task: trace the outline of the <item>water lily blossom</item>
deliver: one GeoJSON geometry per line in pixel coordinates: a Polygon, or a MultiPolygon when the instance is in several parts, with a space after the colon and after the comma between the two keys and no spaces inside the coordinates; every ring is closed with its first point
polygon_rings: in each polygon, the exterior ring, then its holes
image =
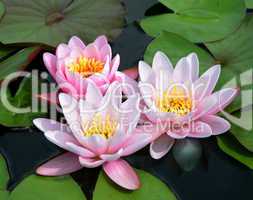
{"type": "MultiPolygon", "coordinates": [[[[63,43],[58,45],[55,55],[50,53],[44,53],[43,57],[44,63],[51,75],[55,80],[58,84],[60,91],[71,94],[77,98],[85,95],[87,88],[87,84],[89,81],[93,81],[103,93],[106,91],[110,84],[116,80],[119,81],[135,84],[135,83],[131,78],[127,76],[123,73],[118,71],[118,69],[120,62],[120,57],[118,54],[112,59],[112,51],[110,45],[107,40],[106,36],[101,36],[97,37],[95,41],[87,45],[84,44],[81,39],[76,36],[72,36],[67,45],[63,43]]],[[[41,94],[40,97],[46,99],[51,97],[50,94],[41,94]]]]}
{"type": "Polygon", "coordinates": [[[186,137],[199,138],[203,138],[224,133],[230,129],[230,123],[226,120],[216,114],[230,104],[238,92],[238,89],[232,88],[226,88],[213,93],[221,71],[220,65],[216,65],[210,68],[203,74],[199,78],[199,62],[196,54],[192,53],[187,56],[180,59],[174,69],[168,57],[163,52],[157,52],[153,58],[152,68],[146,63],[142,61],[139,62],[139,75],[140,77],[139,88],[145,103],[145,116],[152,124],[163,124],[163,130],[160,130],[162,134],[154,141],[150,144],[150,153],[153,158],[158,159],[164,156],[172,147],[176,139],[182,139],[186,137]]]}
{"type": "Polygon", "coordinates": [[[93,168],[102,165],[104,171],[114,182],[123,187],[130,190],[136,189],[140,187],[140,182],[138,176],[132,168],[122,157],[132,154],[139,150],[151,142],[151,134],[144,131],[143,127],[137,125],[140,116],[139,101],[139,95],[132,96],[122,103],[122,91],[118,82],[113,82],[108,89],[104,96],[98,87],[93,83],[88,83],[86,97],[87,98],[78,100],[67,94],[63,93],[59,94],[59,99],[67,124],[62,124],[53,120],[41,118],[34,120],[34,124],[44,133],[47,139],[60,147],[68,151],[68,152],[44,164],[37,169],[37,174],[48,176],[56,176],[71,173],[84,167],[89,168],[93,168]]]}

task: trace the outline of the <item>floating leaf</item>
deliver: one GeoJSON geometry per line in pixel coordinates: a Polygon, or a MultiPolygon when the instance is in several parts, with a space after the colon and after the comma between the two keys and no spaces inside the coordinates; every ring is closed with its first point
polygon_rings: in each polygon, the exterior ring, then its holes
{"type": "Polygon", "coordinates": [[[41,43],[54,46],[62,42],[66,42],[72,35],[80,36],[85,42],[89,42],[95,39],[98,35],[105,34],[111,39],[112,39],[118,36],[124,24],[124,17],[125,11],[120,1],[116,0],[106,0],[108,1],[95,0],[91,1],[87,0],[61,0],[49,1],[27,0],[22,1],[18,0],[4,0],[6,7],[6,13],[0,24],[0,39],[4,44],[15,43],[41,43]]]}
{"type": "Polygon", "coordinates": [[[100,173],[96,186],[93,196],[93,200],[130,200],[128,199],[135,200],[159,200],[157,199],[166,200],[176,200],[176,197],[166,185],[158,179],[144,171],[140,170],[137,170],[138,174],[141,180],[142,186],[141,188],[135,191],[127,191],[122,189],[118,187],[107,178],[103,172],[100,173]]]}
{"type": "MultiPolygon", "coordinates": [[[[223,72],[221,78],[222,80],[219,85],[221,87],[225,84],[231,87],[238,87],[242,88],[242,92],[245,87],[252,87],[253,82],[252,79],[253,54],[252,50],[253,46],[253,35],[251,34],[253,31],[253,16],[247,16],[243,23],[237,31],[228,37],[223,40],[206,44],[207,48],[211,51],[217,61],[222,64],[223,72]]],[[[252,104],[252,100],[248,101],[248,105],[252,104]]],[[[242,98],[246,99],[249,97],[237,97],[242,99],[242,98]]],[[[232,104],[234,107],[239,105],[232,104]]],[[[230,107],[231,110],[237,110],[230,107]]],[[[242,106],[247,106],[246,104],[242,106]]]]}
{"type": "Polygon", "coordinates": [[[199,141],[195,139],[186,138],[186,139],[181,140],[177,140],[175,145],[173,147],[173,155],[175,159],[181,168],[185,171],[190,171],[194,169],[199,162],[202,154],[202,147],[199,141]]]}
{"type": "Polygon", "coordinates": [[[30,78],[24,78],[20,85],[18,90],[14,96],[12,96],[9,89],[7,87],[6,95],[6,99],[4,100],[2,96],[6,94],[1,94],[0,109],[0,124],[10,127],[27,127],[32,125],[32,120],[37,117],[45,115],[45,113],[42,113],[38,111],[27,111],[24,113],[18,113],[14,110],[12,111],[7,108],[7,103],[11,104],[14,107],[18,109],[20,108],[24,108],[31,107],[33,98],[37,99],[33,99],[36,100],[38,99],[32,95],[32,79],[30,78]]]}
{"type": "Polygon", "coordinates": [[[251,34],[253,31],[253,17],[248,15],[238,30],[223,40],[218,41],[210,43],[206,43],[207,48],[211,51],[217,61],[222,64],[223,68],[226,68],[232,71],[235,78],[238,74],[244,77],[241,81],[243,81],[243,85],[248,85],[252,84],[252,72],[253,54],[252,50],[253,46],[253,35],[251,34]],[[248,70],[248,74],[241,74],[247,71],[248,70]]]}
{"type": "Polygon", "coordinates": [[[9,177],[8,170],[6,165],[5,160],[1,154],[0,155],[0,191],[2,190],[6,190],[9,179],[9,177]]]}
{"type": "Polygon", "coordinates": [[[174,11],[174,13],[168,13],[149,17],[141,21],[141,25],[145,32],[152,36],[156,36],[165,30],[171,32],[176,33],[188,39],[193,42],[200,42],[215,41],[223,38],[234,31],[238,27],[245,16],[246,11],[244,2],[241,0],[211,0],[186,0],[182,1],[174,0],[158,0],[163,4],[174,11]]]}
{"type": "Polygon", "coordinates": [[[52,199],[57,200],[84,200],[86,199],[82,192],[80,188],[77,184],[72,178],[68,176],[64,177],[54,177],[56,178],[48,177],[42,177],[34,175],[31,175],[23,180],[11,193],[9,200],[36,200],[34,199],[48,200],[52,199]]]}
{"type": "Polygon", "coordinates": [[[246,4],[246,7],[249,8],[253,8],[253,0],[245,0],[246,4]]]}
{"type": "Polygon", "coordinates": [[[3,15],[5,10],[5,9],[4,5],[1,1],[0,4],[0,20],[3,15]]]}
{"type": "Polygon", "coordinates": [[[251,169],[253,169],[253,153],[247,150],[231,135],[223,135],[218,137],[217,136],[218,141],[218,145],[221,149],[223,151],[230,156],[247,166],[251,169]]]}
{"type": "Polygon", "coordinates": [[[178,35],[172,33],[166,32],[162,32],[159,36],[150,43],[145,52],[144,58],[148,63],[152,63],[153,58],[154,54],[158,51],[163,51],[171,60],[174,65],[178,62],[180,58],[185,56],[190,53],[194,52],[197,53],[200,60],[201,70],[201,72],[203,72],[214,64],[215,61],[213,60],[212,56],[207,53],[206,51],[194,44],[178,35]]]}
{"type": "Polygon", "coordinates": [[[238,120],[235,125],[235,123],[231,123],[232,125],[231,129],[230,130],[231,132],[240,143],[246,148],[250,151],[253,152],[253,136],[252,117],[252,108],[248,108],[250,109],[245,109],[240,112],[240,111],[237,112],[233,115],[238,118],[236,119],[238,120]]]}
{"type": "Polygon", "coordinates": [[[9,180],[9,176],[7,167],[5,161],[5,160],[1,154],[0,155],[0,199],[3,200],[7,200],[9,196],[9,192],[7,190],[7,185],[9,180]]]}
{"type": "Polygon", "coordinates": [[[8,200],[9,198],[9,192],[7,191],[1,191],[0,189],[0,199],[3,200],[8,200]]]}
{"type": "MultiPolygon", "coordinates": [[[[9,57],[0,63],[0,80],[2,80],[8,75],[12,73],[20,70],[27,66],[34,58],[39,53],[40,49],[37,47],[28,47],[30,48],[26,48],[19,51],[15,54],[9,57]]],[[[8,53],[7,49],[4,53],[8,53]]]]}

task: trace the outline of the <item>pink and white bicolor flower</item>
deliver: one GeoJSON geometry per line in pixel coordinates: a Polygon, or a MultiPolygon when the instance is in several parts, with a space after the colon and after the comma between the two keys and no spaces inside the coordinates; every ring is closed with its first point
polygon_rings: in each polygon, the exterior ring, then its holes
{"type": "Polygon", "coordinates": [[[213,93],[221,71],[220,65],[216,65],[212,67],[199,77],[199,61],[197,56],[194,52],[179,60],[174,69],[168,57],[163,52],[157,52],[153,58],[152,69],[147,63],[140,61],[138,66],[140,79],[139,86],[142,97],[145,104],[145,116],[147,120],[154,124],[160,124],[162,128],[157,128],[160,136],[150,144],[150,150],[151,156],[156,159],[163,157],[172,147],[176,139],[182,139],[186,137],[199,138],[203,138],[224,133],[230,129],[230,123],[216,114],[224,109],[233,100],[239,89],[230,88],[226,88],[213,93]]]}
{"type": "Polygon", "coordinates": [[[121,158],[134,153],[142,148],[151,142],[152,132],[144,132],[144,126],[137,126],[140,117],[139,102],[140,98],[138,94],[128,98],[126,101],[122,102],[122,91],[117,82],[113,82],[109,87],[104,97],[99,88],[93,83],[89,83],[87,87],[87,91],[85,100],[82,99],[78,100],[65,93],[59,94],[59,101],[63,111],[67,124],[62,124],[53,120],[41,118],[35,119],[34,123],[45,135],[48,140],[60,147],[68,151],[68,152],[44,164],[37,169],[37,174],[48,176],[55,176],[68,174],[84,167],[89,168],[93,168],[102,165],[104,171],[114,182],[123,187],[130,190],[136,189],[140,187],[140,182],[138,176],[129,164],[121,158]]]}
{"type": "MultiPolygon", "coordinates": [[[[107,40],[106,36],[101,36],[97,37],[95,41],[91,43],[86,46],[77,36],[72,36],[67,45],[63,43],[58,45],[55,55],[50,53],[44,53],[43,57],[44,63],[51,75],[55,80],[58,84],[60,91],[71,94],[71,96],[76,96],[74,97],[79,98],[85,95],[87,88],[88,81],[93,81],[103,93],[106,91],[110,84],[116,80],[136,85],[134,81],[123,73],[118,71],[118,69],[120,62],[120,57],[118,54],[112,59],[112,51],[110,45],[107,40]]],[[[50,97],[53,98],[52,94],[42,94],[37,96],[50,101],[50,97]]],[[[131,75],[131,71],[125,73],[129,73],[131,75]]]]}

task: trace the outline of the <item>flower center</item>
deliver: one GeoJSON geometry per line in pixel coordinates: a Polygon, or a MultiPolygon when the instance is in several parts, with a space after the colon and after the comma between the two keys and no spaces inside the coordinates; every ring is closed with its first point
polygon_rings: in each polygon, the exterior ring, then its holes
{"type": "Polygon", "coordinates": [[[180,88],[175,86],[169,91],[165,91],[162,95],[162,97],[158,97],[156,101],[156,105],[161,112],[171,112],[176,114],[180,116],[183,116],[191,112],[192,108],[192,102],[190,98],[186,95],[184,90],[180,88]]]}
{"type": "Polygon", "coordinates": [[[95,73],[101,73],[104,67],[104,63],[101,61],[97,60],[94,58],[78,57],[80,58],[78,58],[69,64],[68,65],[69,71],[79,73],[81,76],[86,77],[87,77],[95,73]]]}
{"type": "Polygon", "coordinates": [[[110,115],[106,115],[104,118],[100,115],[102,114],[96,114],[91,122],[86,124],[86,128],[84,132],[84,135],[87,136],[92,136],[96,134],[100,135],[106,138],[107,139],[114,135],[115,132],[117,127],[118,123],[112,119],[110,115]]]}

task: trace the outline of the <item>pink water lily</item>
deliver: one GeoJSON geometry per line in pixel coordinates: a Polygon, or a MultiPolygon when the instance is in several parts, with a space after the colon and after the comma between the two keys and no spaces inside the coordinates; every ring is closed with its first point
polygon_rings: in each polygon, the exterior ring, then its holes
{"type": "MultiPolygon", "coordinates": [[[[118,69],[120,62],[120,57],[118,54],[112,59],[112,51],[110,45],[107,40],[106,36],[101,36],[97,37],[95,41],[91,43],[86,46],[78,37],[74,36],[69,40],[68,44],[59,44],[56,50],[56,54],[44,53],[43,57],[44,63],[50,73],[55,80],[58,84],[59,88],[62,92],[68,93],[77,98],[85,95],[87,89],[87,85],[89,81],[91,81],[96,84],[102,93],[104,93],[112,82],[117,81],[115,80],[134,84],[136,83],[130,78],[123,73],[118,71],[118,69]]],[[[42,94],[38,96],[48,100],[55,101],[52,97],[57,95],[53,94],[42,94]]]]}
{"type": "Polygon", "coordinates": [[[157,52],[153,58],[152,68],[146,63],[142,61],[139,62],[139,74],[140,78],[139,87],[145,103],[145,116],[147,120],[154,124],[161,124],[156,132],[160,132],[161,136],[151,143],[150,148],[151,156],[156,159],[163,157],[172,147],[176,139],[182,139],[186,137],[199,138],[203,138],[223,133],[230,129],[230,123],[226,120],[216,114],[225,108],[233,100],[239,89],[231,88],[226,88],[213,93],[221,71],[220,65],[216,65],[212,67],[199,77],[199,63],[197,55],[194,52],[179,60],[174,69],[168,57],[163,52],[157,52]]]}
{"type": "Polygon", "coordinates": [[[34,120],[34,124],[44,133],[47,139],[68,152],[44,164],[37,169],[37,174],[48,176],[55,176],[68,174],[84,167],[89,168],[93,168],[102,165],[104,172],[115,182],[119,185],[127,189],[132,190],[136,189],[140,187],[140,182],[138,176],[132,168],[122,157],[127,156],[134,153],[150,143],[152,130],[149,133],[144,131],[144,126],[137,126],[140,115],[140,111],[138,107],[139,103],[139,95],[137,94],[129,98],[122,103],[122,92],[118,82],[113,82],[103,97],[100,89],[93,83],[88,83],[86,96],[85,100],[82,99],[78,100],[67,94],[61,93],[59,96],[59,101],[63,111],[67,124],[62,124],[53,120],[41,118],[34,120]]]}

